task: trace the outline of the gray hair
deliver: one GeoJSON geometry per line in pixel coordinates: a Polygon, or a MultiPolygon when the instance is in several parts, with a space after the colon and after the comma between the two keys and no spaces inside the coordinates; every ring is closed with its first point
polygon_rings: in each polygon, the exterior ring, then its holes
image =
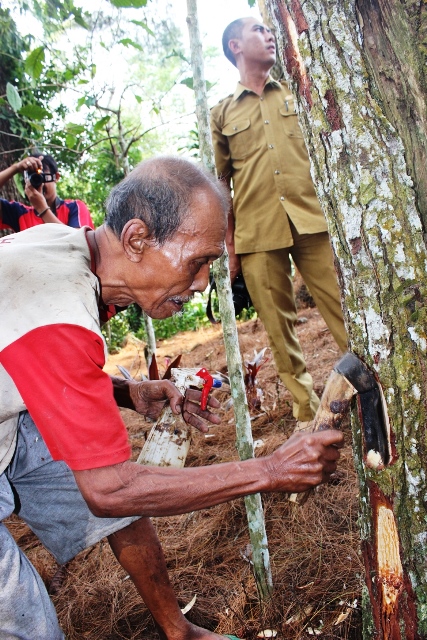
{"type": "Polygon", "coordinates": [[[210,191],[216,198],[226,216],[230,207],[230,196],[225,186],[212,175],[194,163],[179,157],[163,156],[141,162],[128,176],[112,189],[106,201],[107,212],[105,223],[119,239],[125,225],[129,220],[137,218],[144,221],[148,228],[151,237],[160,245],[172,237],[179,228],[188,213],[192,201],[197,192],[210,191]]]}

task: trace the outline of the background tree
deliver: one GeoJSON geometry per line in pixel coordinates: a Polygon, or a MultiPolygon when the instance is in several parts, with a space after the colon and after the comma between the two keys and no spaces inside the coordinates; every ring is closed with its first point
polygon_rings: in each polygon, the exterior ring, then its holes
{"type": "MultiPolygon", "coordinates": [[[[217,287],[227,362],[227,368],[230,382],[236,426],[236,447],[242,460],[255,457],[249,410],[244,381],[242,360],[238,337],[231,286],[227,249],[224,253],[214,264],[214,275],[217,287]]],[[[197,13],[197,0],[187,0],[187,21],[189,29],[198,131],[199,135],[199,153],[203,166],[208,170],[215,174],[215,164],[207,101],[202,45],[200,37],[197,13]]],[[[261,494],[245,496],[245,503],[252,550],[254,574],[260,598],[266,600],[271,596],[273,585],[261,494]]]]}
{"type": "Polygon", "coordinates": [[[426,211],[426,87],[425,78],[426,10],[423,2],[400,3],[394,0],[371,3],[363,0],[341,3],[319,0],[302,5],[297,1],[265,0],[278,31],[282,58],[300,106],[300,119],[312,161],[317,191],[330,227],[351,348],[375,371],[384,393],[390,421],[389,454],[384,466],[367,461],[363,429],[353,415],[355,458],[360,481],[362,550],[366,568],[364,638],[427,638],[427,583],[426,422],[426,254],[425,237],[426,211]]]}

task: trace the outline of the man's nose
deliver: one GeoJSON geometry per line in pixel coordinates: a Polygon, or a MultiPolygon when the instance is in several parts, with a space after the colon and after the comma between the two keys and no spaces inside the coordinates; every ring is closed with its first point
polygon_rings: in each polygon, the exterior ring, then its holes
{"type": "Polygon", "coordinates": [[[210,265],[205,263],[199,270],[195,277],[191,286],[191,290],[196,291],[203,292],[207,287],[209,283],[209,279],[210,265]]]}

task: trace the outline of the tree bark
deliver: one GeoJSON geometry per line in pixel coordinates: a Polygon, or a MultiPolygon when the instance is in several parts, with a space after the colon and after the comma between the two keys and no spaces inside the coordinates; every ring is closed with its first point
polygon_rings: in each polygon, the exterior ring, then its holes
{"type": "Polygon", "coordinates": [[[426,10],[424,3],[375,0],[342,1],[314,0],[302,6],[298,0],[266,0],[266,5],[276,27],[283,63],[298,100],[300,121],[311,159],[313,178],[329,226],[341,289],[343,307],[351,348],[375,372],[383,391],[389,417],[391,457],[383,470],[367,461],[362,424],[356,414],[352,418],[355,460],[360,482],[360,529],[366,573],[364,593],[364,639],[427,638],[427,524],[426,481],[427,445],[425,433],[427,403],[426,382],[426,298],[427,294],[425,229],[427,222],[426,142],[427,138],[425,63],[426,10]]]}

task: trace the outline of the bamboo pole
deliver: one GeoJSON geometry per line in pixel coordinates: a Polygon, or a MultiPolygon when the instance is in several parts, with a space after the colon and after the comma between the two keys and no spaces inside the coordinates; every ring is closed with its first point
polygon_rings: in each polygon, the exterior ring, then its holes
{"type": "MultiPolygon", "coordinates": [[[[244,382],[243,370],[232,296],[228,260],[227,252],[214,263],[214,276],[216,282],[230,383],[236,424],[237,448],[239,455],[242,460],[254,457],[253,440],[244,382]]],[[[197,0],[187,0],[187,22],[189,31],[194,87],[199,135],[199,151],[202,163],[210,172],[215,173],[215,165],[209,119],[204,72],[202,46],[199,31],[197,12],[197,0]]],[[[271,594],[273,587],[266,531],[262,503],[260,494],[245,496],[245,502],[252,548],[252,560],[258,591],[262,599],[268,598],[271,594]]]]}

